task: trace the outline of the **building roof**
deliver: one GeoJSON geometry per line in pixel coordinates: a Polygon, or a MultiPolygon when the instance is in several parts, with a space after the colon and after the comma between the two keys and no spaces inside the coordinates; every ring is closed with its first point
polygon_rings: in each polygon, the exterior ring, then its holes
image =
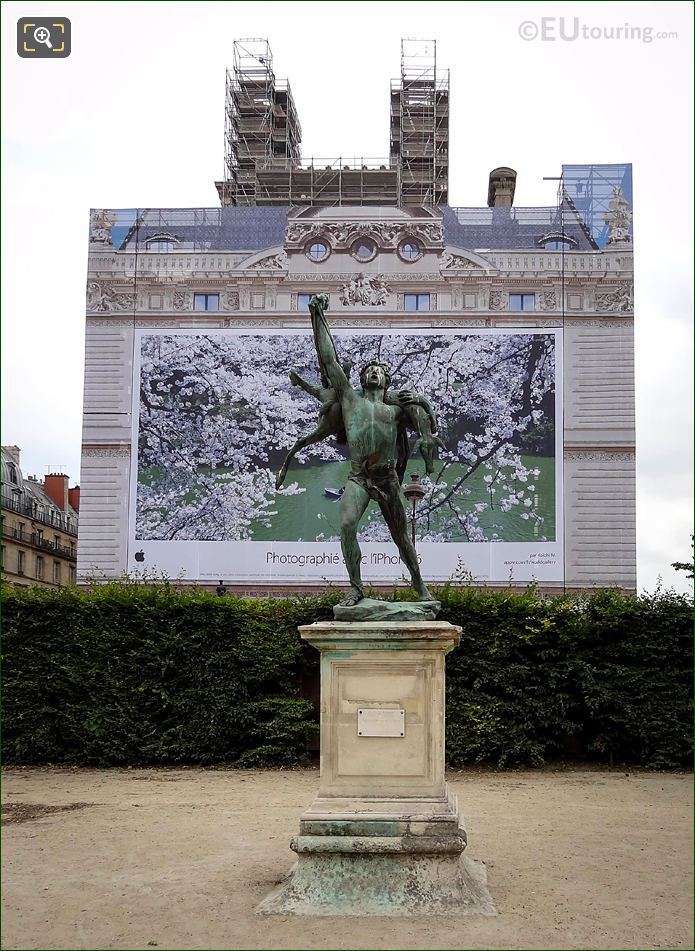
{"type": "Polygon", "coordinates": [[[1,449],[1,480],[2,505],[28,517],[32,517],[51,525],[57,529],[77,534],[79,514],[69,503],[65,511],[58,506],[45,491],[42,484],[32,477],[24,476],[18,462],[18,447],[2,447],[1,449]]]}
{"type": "Polygon", "coordinates": [[[136,244],[142,249],[149,238],[170,235],[188,246],[193,245],[195,250],[256,251],[283,245],[290,207],[277,207],[236,207],[191,209],[143,209],[121,243],[119,250],[131,250],[136,244]]]}
{"type": "Polygon", "coordinates": [[[563,233],[571,239],[574,250],[587,251],[599,249],[571,202],[565,199],[560,206],[542,207],[514,207],[454,208],[445,205],[441,209],[445,239],[445,243],[466,249],[478,250],[539,249],[545,236],[563,233]]]}
{"type": "MultiPolygon", "coordinates": [[[[169,236],[178,240],[187,250],[206,251],[258,251],[283,245],[289,214],[296,215],[297,208],[256,206],[195,209],[144,209],[120,245],[122,250],[145,247],[147,240],[169,236]]],[[[570,200],[565,199],[560,206],[524,208],[509,207],[454,208],[442,205],[438,210],[442,217],[445,244],[472,250],[539,249],[544,236],[564,231],[571,239],[576,250],[596,250],[597,246],[570,200]]],[[[339,213],[346,214],[347,208],[342,206],[339,213]]],[[[325,214],[332,209],[323,207],[321,211],[325,214]]],[[[361,216],[366,209],[360,208],[361,216]]]]}

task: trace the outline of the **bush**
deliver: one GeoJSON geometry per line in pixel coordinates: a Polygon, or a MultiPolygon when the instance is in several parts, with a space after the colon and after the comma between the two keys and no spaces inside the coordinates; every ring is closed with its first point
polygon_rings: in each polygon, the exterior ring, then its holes
{"type": "Polygon", "coordinates": [[[450,655],[447,667],[447,755],[450,765],[487,761],[501,765],[538,765],[571,749],[600,760],[628,762],[658,768],[687,764],[691,753],[692,691],[692,601],[672,592],[628,598],[614,591],[602,591],[583,599],[542,599],[532,589],[522,595],[481,592],[470,588],[446,590],[441,617],[464,628],[460,647],[450,655]]]}
{"type": "MultiPolygon", "coordinates": [[[[4,662],[5,762],[95,765],[229,764],[239,766],[273,766],[300,763],[306,757],[307,739],[316,728],[313,706],[301,696],[302,685],[318,678],[318,653],[300,641],[296,626],[331,617],[335,597],[257,600],[177,590],[165,583],[147,587],[128,582],[103,585],[85,593],[74,588],[5,590],[2,644],[4,662]]],[[[441,618],[463,627],[462,642],[447,660],[447,759],[453,767],[480,761],[501,765],[535,765],[577,749],[598,760],[617,760],[661,768],[686,764],[690,753],[691,693],[691,601],[671,592],[634,598],[604,591],[581,600],[541,598],[533,589],[519,595],[444,585],[441,618]]]]}

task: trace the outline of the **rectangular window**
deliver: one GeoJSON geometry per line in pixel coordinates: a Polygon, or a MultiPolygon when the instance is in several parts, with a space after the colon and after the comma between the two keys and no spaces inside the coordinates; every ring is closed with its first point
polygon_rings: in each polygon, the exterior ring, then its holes
{"type": "Polygon", "coordinates": [[[57,561],[53,561],[53,581],[56,585],[61,583],[61,563],[57,561]]]}
{"type": "Polygon", "coordinates": [[[19,575],[23,575],[25,570],[25,553],[19,549],[17,552],[17,572],[19,575]]]}
{"type": "Polygon", "coordinates": [[[194,311],[219,311],[219,294],[211,294],[195,293],[193,296],[193,307],[194,311]]]}
{"type": "Polygon", "coordinates": [[[70,584],[76,584],[76,568],[73,566],[69,566],[69,578],[70,584]]]}
{"type": "Polygon", "coordinates": [[[535,311],[535,294],[531,293],[532,294],[509,294],[509,310],[514,311],[535,311]]]}
{"type": "Polygon", "coordinates": [[[54,535],[54,547],[57,552],[60,549],[60,545],[61,539],[59,535],[54,535]]]}
{"type": "Polygon", "coordinates": [[[36,580],[42,580],[44,576],[44,559],[40,556],[36,556],[36,580]]]}
{"type": "Polygon", "coordinates": [[[312,296],[309,294],[297,294],[297,310],[300,312],[307,312],[310,298],[312,296]]]}
{"type": "Polygon", "coordinates": [[[20,539],[24,539],[25,529],[25,523],[17,522],[17,531],[16,536],[20,539]]]}
{"type": "Polygon", "coordinates": [[[419,293],[417,294],[404,294],[404,309],[407,311],[430,311],[430,293],[419,293]]]}

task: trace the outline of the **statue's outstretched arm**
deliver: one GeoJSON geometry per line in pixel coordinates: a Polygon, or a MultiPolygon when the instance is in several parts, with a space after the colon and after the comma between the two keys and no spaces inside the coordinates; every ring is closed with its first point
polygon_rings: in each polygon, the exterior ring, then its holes
{"type": "Polygon", "coordinates": [[[309,303],[309,307],[317,352],[320,363],[330,384],[335,390],[338,397],[350,389],[349,381],[338,359],[333,339],[325,317],[325,311],[328,305],[327,295],[313,295],[309,303]]]}
{"type": "Polygon", "coordinates": [[[289,376],[292,384],[298,386],[318,400],[322,400],[322,387],[305,380],[295,371],[291,369],[289,376]]]}

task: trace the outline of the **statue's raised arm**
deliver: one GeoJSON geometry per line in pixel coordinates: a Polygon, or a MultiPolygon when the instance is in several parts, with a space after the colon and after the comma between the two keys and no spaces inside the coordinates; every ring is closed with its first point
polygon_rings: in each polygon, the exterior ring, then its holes
{"type": "Polygon", "coordinates": [[[327,294],[321,293],[310,298],[309,305],[313,334],[322,375],[335,390],[338,398],[351,388],[347,377],[337,356],[335,345],[324,313],[329,307],[329,299],[327,294]]]}

